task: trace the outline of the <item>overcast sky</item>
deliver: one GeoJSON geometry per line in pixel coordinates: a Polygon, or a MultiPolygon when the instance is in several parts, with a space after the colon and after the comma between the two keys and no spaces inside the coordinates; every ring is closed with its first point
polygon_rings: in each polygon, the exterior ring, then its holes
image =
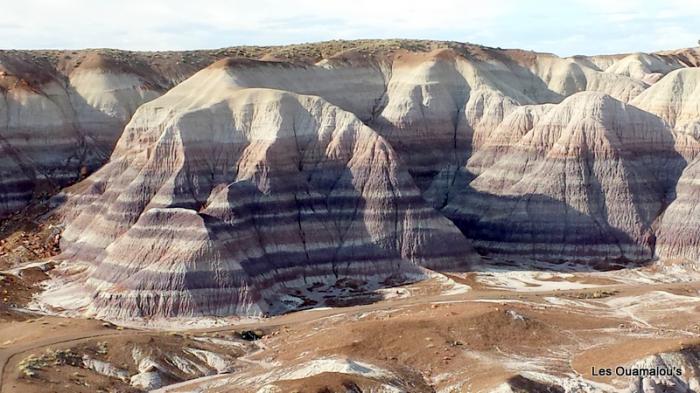
{"type": "Polygon", "coordinates": [[[334,39],[379,38],[419,38],[463,41],[493,46],[529,49],[565,55],[650,51],[695,46],[700,38],[700,0],[477,0],[400,0],[294,0],[282,1],[260,0],[122,0],[118,1],[80,0],[3,0],[0,9],[0,47],[6,49],[68,48],[105,47],[139,50],[214,48],[246,44],[259,45],[297,43],[334,39]]]}

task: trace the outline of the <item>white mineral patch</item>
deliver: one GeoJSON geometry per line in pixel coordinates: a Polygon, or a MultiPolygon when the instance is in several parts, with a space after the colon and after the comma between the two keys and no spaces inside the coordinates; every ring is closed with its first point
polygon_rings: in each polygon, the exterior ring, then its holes
{"type": "Polygon", "coordinates": [[[188,348],[184,351],[192,354],[205,363],[210,367],[216,370],[218,374],[230,372],[233,370],[232,363],[221,355],[210,351],[202,350],[192,348],[188,348]]]}
{"type": "Polygon", "coordinates": [[[116,367],[110,363],[88,357],[89,356],[83,356],[83,363],[85,367],[94,371],[102,375],[127,381],[129,380],[129,375],[128,371],[116,367]]]}
{"type": "Polygon", "coordinates": [[[350,359],[329,358],[317,359],[307,363],[301,367],[293,371],[289,371],[281,374],[279,379],[298,379],[313,376],[325,372],[333,372],[359,375],[370,378],[381,378],[390,375],[390,373],[370,364],[350,359]]]}
{"type": "Polygon", "coordinates": [[[177,355],[171,355],[167,357],[168,361],[185,374],[190,376],[209,375],[214,374],[213,368],[209,368],[203,364],[196,363],[177,355]]]}
{"type": "Polygon", "coordinates": [[[557,273],[534,271],[511,271],[505,269],[501,270],[492,270],[487,273],[477,273],[476,280],[485,285],[496,288],[523,292],[538,291],[570,290],[592,288],[598,287],[601,285],[589,284],[566,280],[576,276],[568,273],[557,273]]]}
{"type": "Polygon", "coordinates": [[[663,291],[654,291],[640,295],[610,298],[605,302],[610,308],[623,317],[629,317],[643,325],[648,326],[654,325],[656,319],[664,318],[670,315],[679,315],[683,313],[694,314],[700,305],[700,298],[693,296],[686,296],[678,295],[663,291]]]}
{"type": "Polygon", "coordinates": [[[160,388],[162,384],[160,373],[156,371],[152,371],[148,372],[143,372],[135,375],[131,377],[130,382],[132,386],[146,390],[150,390],[160,388]]]}
{"type": "Polygon", "coordinates": [[[193,339],[197,341],[209,343],[222,346],[228,346],[235,347],[243,349],[247,348],[248,344],[247,343],[235,340],[223,339],[224,338],[210,337],[203,336],[199,337],[193,337],[193,339]]]}

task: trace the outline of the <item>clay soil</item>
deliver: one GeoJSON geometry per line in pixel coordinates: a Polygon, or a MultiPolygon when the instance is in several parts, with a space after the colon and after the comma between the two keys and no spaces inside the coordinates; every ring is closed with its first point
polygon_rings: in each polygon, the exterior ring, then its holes
{"type": "MultiPolygon", "coordinates": [[[[245,350],[238,348],[218,349],[233,357],[242,359],[235,364],[237,372],[193,380],[172,391],[185,391],[207,387],[207,391],[246,392],[257,390],[225,380],[237,375],[264,376],[276,370],[299,367],[314,359],[353,359],[385,371],[390,377],[380,379],[339,372],[325,372],[297,379],[262,380],[259,384],[277,386],[284,392],[342,392],[353,386],[365,392],[387,383],[414,392],[432,392],[460,383],[467,383],[455,391],[489,391],[504,383],[530,391],[547,391],[551,386],[522,377],[525,371],[543,372],[554,377],[577,374],[586,379],[607,383],[620,382],[590,377],[590,368],[632,362],[654,353],[681,351],[698,346],[696,326],[700,326],[700,312],[692,306],[700,287],[697,282],[648,284],[622,283],[615,277],[600,279],[602,286],[577,290],[509,291],[490,286],[478,272],[466,276],[462,283],[473,283],[473,290],[443,295],[431,281],[404,286],[411,296],[334,308],[304,311],[263,319],[257,322],[172,333],[152,330],[123,329],[95,320],[60,318],[21,313],[21,317],[0,320],[0,361],[4,364],[2,392],[58,392],[133,391],[123,382],[70,364],[46,368],[33,377],[22,376],[18,367],[22,359],[57,349],[70,349],[79,355],[88,354],[135,373],[131,350],[135,344],[168,352],[192,344],[191,336],[204,334],[232,337],[246,329],[262,330],[263,338],[245,350]],[[669,294],[672,302],[676,300],[686,308],[671,318],[648,295],[669,294]],[[622,309],[613,302],[626,299],[652,302],[637,308],[622,309]],[[106,355],[98,354],[98,346],[104,344],[108,350],[106,355]],[[223,384],[218,387],[208,385],[218,380],[223,384]]],[[[44,273],[29,269],[24,277],[5,278],[13,287],[13,302],[25,303],[35,289],[31,284],[41,281],[44,273]]],[[[594,282],[584,274],[577,281],[594,282]]]]}

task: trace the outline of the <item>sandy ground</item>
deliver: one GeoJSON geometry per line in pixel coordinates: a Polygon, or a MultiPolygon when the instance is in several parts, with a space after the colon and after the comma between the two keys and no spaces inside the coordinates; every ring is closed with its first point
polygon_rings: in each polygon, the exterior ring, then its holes
{"type": "MultiPolygon", "coordinates": [[[[121,348],[148,338],[156,347],[178,349],[173,340],[184,335],[233,335],[245,329],[261,329],[265,336],[254,346],[245,350],[220,348],[220,353],[236,352],[233,372],[205,376],[171,385],[162,391],[259,391],[335,392],[353,388],[380,391],[434,392],[439,391],[492,391],[505,382],[524,385],[527,391],[537,391],[534,380],[580,379],[595,386],[622,388],[628,380],[591,376],[591,369],[631,363],[652,354],[700,346],[700,281],[667,279],[650,271],[546,271],[536,267],[513,272],[495,265],[469,273],[455,273],[388,291],[388,299],[364,305],[306,310],[261,320],[173,333],[155,330],[117,328],[101,321],[15,313],[0,321],[0,364],[3,368],[1,392],[127,391],[129,384],[68,365],[55,365],[41,371],[41,376],[28,378],[20,373],[19,364],[30,356],[61,348],[81,352],[102,341],[112,348],[121,348]]],[[[126,366],[127,360],[112,354],[106,360],[126,366]]]]}

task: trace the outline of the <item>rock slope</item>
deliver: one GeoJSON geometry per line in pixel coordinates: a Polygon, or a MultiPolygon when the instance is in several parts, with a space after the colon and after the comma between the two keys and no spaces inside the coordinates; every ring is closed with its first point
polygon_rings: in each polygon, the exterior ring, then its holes
{"type": "Polygon", "coordinates": [[[246,315],[278,311],[290,288],[306,288],[318,283],[352,278],[377,283],[388,279],[399,281],[421,276],[419,266],[437,269],[463,268],[477,258],[458,229],[426,204],[389,144],[352,114],[342,110],[320,98],[264,88],[240,88],[216,67],[203,71],[160,98],[141,107],[119,141],[110,163],[79,185],[65,210],[79,213],[69,223],[63,235],[64,258],[87,263],[87,292],[96,313],[113,318],[241,314],[246,315]],[[216,81],[214,90],[200,90],[212,77],[216,81]]]}
{"type": "Polygon", "coordinates": [[[0,174],[0,218],[15,212],[33,200],[48,196],[99,168],[107,161],[126,124],[140,105],[155,98],[215,60],[238,53],[249,55],[260,52],[260,48],[249,48],[246,53],[234,49],[214,51],[174,52],[133,52],[104,49],[76,51],[0,51],[0,174]]]}
{"type": "Polygon", "coordinates": [[[54,199],[67,225],[61,240],[67,275],[86,280],[68,299],[80,299],[99,315],[117,318],[279,312],[288,304],[309,305],[308,288],[358,277],[368,287],[419,277],[422,267],[461,270],[477,257],[471,249],[473,242],[480,252],[557,261],[570,260],[609,265],[611,261],[648,261],[658,255],[695,257],[694,216],[696,164],[681,172],[700,153],[697,67],[700,56],[695,49],[661,53],[561,58],[550,54],[451,42],[391,40],[387,41],[337,41],[281,47],[248,47],[186,52],[55,51],[51,52],[0,51],[0,175],[0,215],[12,213],[33,200],[95,172],[54,199]]]}
{"type": "Polygon", "coordinates": [[[681,61],[677,59],[671,59],[665,58],[657,54],[636,53],[627,56],[609,66],[605,71],[611,73],[628,76],[633,79],[642,81],[649,84],[653,84],[666,74],[676,69],[684,67],[681,61]]]}
{"type": "MultiPolygon", "coordinates": [[[[491,148],[490,156],[498,156],[499,151],[505,152],[468,185],[458,185],[454,196],[443,210],[483,251],[534,257],[547,260],[569,260],[596,261],[625,260],[643,261],[653,258],[655,243],[653,224],[669,200],[675,182],[685,164],[685,158],[675,150],[676,136],[660,118],[619,101],[605,94],[585,92],[574,95],[555,107],[549,109],[533,124],[527,111],[521,111],[520,127],[507,127],[514,132],[511,144],[491,148]]],[[[475,166],[485,161],[479,156],[474,156],[475,166]]]]}
{"type": "Polygon", "coordinates": [[[674,71],[634,99],[633,104],[646,111],[656,114],[668,122],[671,126],[680,131],[700,138],[700,68],[688,68],[674,71]]]}
{"type": "Polygon", "coordinates": [[[108,158],[123,128],[137,107],[161,94],[164,89],[128,65],[118,63],[95,53],[87,56],[66,75],[47,60],[4,53],[0,57],[0,169],[0,217],[15,211],[40,194],[54,192],[56,188],[69,184],[100,167],[108,158]]]}
{"type": "MultiPolygon", "coordinates": [[[[665,258],[680,258],[695,261],[700,260],[700,211],[696,208],[700,194],[698,187],[698,179],[700,179],[700,160],[696,158],[688,166],[679,180],[675,190],[676,198],[665,211],[658,232],[658,256],[665,258]]],[[[696,69],[681,69],[671,73],[632,102],[643,109],[658,114],[680,133],[691,135],[697,138],[700,134],[700,72],[696,69]]],[[[691,159],[698,156],[696,149],[685,149],[684,154],[691,159]]]]}
{"type": "Polygon", "coordinates": [[[700,221],[700,209],[698,209],[698,199],[700,195],[699,181],[700,177],[700,157],[690,163],[679,180],[675,190],[676,198],[664,212],[659,229],[657,254],[663,258],[680,258],[695,261],[700,261],[700,221]]]}
{"type": "MultiPolygon", "coordinates": [[[[646,85],[629,77],[607,73],[550,55],[502,51],[467,46],[439,48],[417,53],[401,50],[368,55],[354,50],[345,51],[314,64],[231,59],[218,63],[217,67],[223,68],[236,85],[242,87],[264,87],[320,96],[345,110],[352,112],[387,139],[398,153],[421,189],[425,189],[440,171],[464,164],[471,153],[479,149],[491,133],[510,112],[520,105],[559,102],[567,95],[586,90],[608,93],[627,101],[643,91],[646,85]]],[[[215,74],[200,87],[204,90],[216,89],[215,74]]]]}
{"type": "Polygon", "coordinates": [[[108,157],[124,126],[139,105],[156,97],[216,60],[228,57],[240,58],[220,65],[233,71],[240,86],[277,88],[302,94],[318,95],[354,114],[389,140],[405,162],[421,189],[427,188],[435,175],[445,169],[461,167],[474,149],[478,149],[503,118],[517,105],[559,102],[566,96],[585,90],[604,92],[627,102],[646,89],[650,73],[657,76],[694,61],[693,52],[651,55],[630,55],[634,59],[560,58],[553,55],[515,50],[503,50],[453,42],[399,40],[381,41],[362,40],[358,41],[338,41],[282,47],[244,47],[205,51],[175,52],[129,52],[109,50],[68,51],[0,51],[0,89],[3,93],[0,109],[0,143],[3,181],[0,185],[0,215],[10,214],[36,198],[69,184],[100,167],[108,157]],[[610,71],[597,66],[603,62],[609,65],[610,71]]]}

